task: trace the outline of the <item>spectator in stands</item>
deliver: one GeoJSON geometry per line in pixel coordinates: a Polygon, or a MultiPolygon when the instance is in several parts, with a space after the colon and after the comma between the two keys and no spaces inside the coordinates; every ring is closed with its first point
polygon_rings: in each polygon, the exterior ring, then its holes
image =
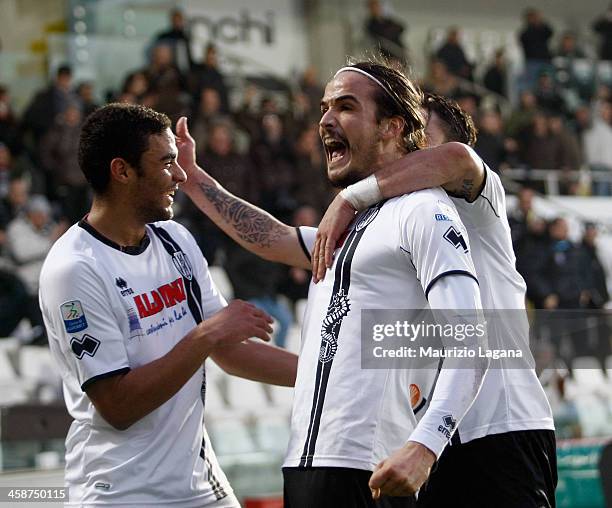
{"type": "Polygon", "coordinates": [[[473,66],[468,60],[460,43],[460,33],[458,27],[450,27],[447,32],[446,40],[436,53],[436,58],[444,63],[450,73],[463,79],[472,80],[472,74],[473,66]]]}
{"type": "Polygon", "coordinates": [[[92,82],[85,81],[80,83],[76,88],[76,93],[79,98],[81,102],[81,110],[83,119],[87,117],[91,113],[96,110],[99,106],[96,101],[94,91],[94,86],[92,82]]]}
{"type": "Polygon", "coordinates": [[[53,127],[42,139],[40,149],[40,156],[43,167],[48,172],[50,186],[47,195],[60,202],[63,214],[69,223],[73,224],[82,218],[89,209],[90,201],[88,185],[78,161],[78,149],[82,118],[81,109],[74,103],[58,116],[53,127]]]}
{"type": "Polygon", "coordinates": [[[517,206],[508,216],[514,250],[516,254],[516,267],[527,283],[527,298],[538,308],[542,307],[539,294],[534,293],[531,281],[533,274],[539,267],[538,259],[547,246],[546,225],[543,219],[537,215],[533,208],[534,190],[528,187],[522,187],[517,194],[518,201],[517,206]]]}
{"type": "Polygon", "coordinates": [[[505,56],[505,52],[503,48],[500,48],[495,51],[494,62],[487,69],[483,78],[483,85],[489,90],[503,97],[507,97],[508,93],[507,88],[508,75],[507,70],[507,66],[505,56]]]}
{"type": "MultiPolygon", "coordinates": [[[[539,112],[534,115],[531,128],[525,135],[521,137],[520,146],[520,152],[522,160],[529,168],[540,170],[546,169],[551,170],[558,170],[562,168],[564,164],[563,158],[564,154],[563,140],[559,135],[550,131],[549,123],[547,115],[543,112],[539,112]]],[[[544,182],[540,180],[536,180],[532,182],[532,186],[540,192],[544,192],[544,182]]]]}
{"type": "MultiPolygon", "coordinates": [[[[600,103],[598,113],[594,116],[591,127],[584,132],[583,139],[584,158],[596,178],[596,174],[612,175],[612,103],[605,101],[600,103]]],[[[595,179],[593,183],[593,194],[603,196],[609,196],[612,187],[609,181],[599,180],[595,179]]]]}
{"type": "Polygon", "coordinates": [[[490,109],[482,112],[479,118],[478,127],[478,137],[474,149],[492,170],[499,173],[505,162],[506,157],[505,138],[503,134],[503,127],[501,115],[495,110],[490,109]]]}
{"type": "Polygon", "coordinates": [[[37,297],[30,295],[22,280],[15,274],[13,268],[3,263],[0,258],[0,338],[12,336],[19,323],[24,319],[27,319],[32,327],[30,335],[27,339],[26,343],[37,345],[42,345],[46,343],[46,336],[40,311],[37,297]]]}
{"type": "Polygon", "coordinates": [[[581,249],[570,241],[568,235],[568,225],[566,220],[562,218],[556,218],[548,226],[549,242],[546,248],[539,257],[540,268],[531,277],[535,292],[537,293],[544,309],[577,309],[583,307],[588,298],[588,274],[586,270],[581,249]]]}
{"type": "Polygon", "coordinates": [[[324,89],[317,77],[317,70],[315,66],[311,65],[306,68],[301,77],[299,83],[300,91],[307,96],[310,106],[310,112],[315,111],[319,114],[319,104],[324,92],[324,89]]]}
{"type": "Polygon", "coordinates": [[[531,90],[525,90],[520,93],[518,107],[513,109],[505,124],[506,132],[511,137],[519,138],[531,126],[534,116],[538,110],[536,97],[531,90]]]}
{"type": "Polygon", "coordinates": [[[284,267],[279,264],[264,260],[235,244],[228,245],[228,252],[226,264],[226,269],[234,290],[234,297],[249,301],[275,318],[278,324],[274,337],[275,344],[280,347],[285,347],[287,335],[293,322],[293,315],[286,303],[277,297],[285,271],[284,267]]]}
{"type": "Polygon", "coordinates": [[[213,43],[208,43],[205,49],[205,54],[203,62],[192,66],[189,77],[189,85],[190,91],[196,102],[199,98],[200,92],[203,88],[212,88],[218,91],[221,102],[221,110],[226,113],[230,112],[228,88],[225,82],[225,78],[219,68],[217,49],[213,43]]]}
{"type": "Polygon", "coordinates": [[[9,223],[7,230],[7,246],[9,253],[17,266],[17,272],[24,282],[30,295],[34,297],[37,295],[40,271],[44,260],[53,243],[67,230],[67,224],[63,222],[55,223],[51,216],[51,207],[47,199],[39,194],[30,198],[25,208],[25,213],[18,216],[9,223]]]}
{"type": "Polygon", "coordinates": [[[11,160],[12,156],[9,148],[7,145],[0,141],[0,199],[6,197],[8,193],[12,167],[11,160]]]}
{"type": "Polygon", "coordinates": [[[41,139],[51,127],[57,115],[61,113],[72,103],[79,100],[72,90],[72,68],[67,65],[63,65],[58,68],[54,81],[47,87],[36,94],[26,109],[23,115],[22,126],[24,132],[32,134],[32,141],[31,146],[36,148],[41,139]]]}
{"type": "Polygon", "coordinates": [[[192,135],[196,141],[196,146],[206,146],[209,133],[213,124],[217,123],[225,117],[221,110],[221,103],[219,94],[217,90],[213,88],[203,88],[201,91],[191,122],[190,121],[192,135]]]}
{"type": "Polygon", "coordinates": [[[553,35],[553,31],[549,24],[545,22],[540,11],[534,8],[527,8],[524,13],[524,20],[525,24],[519,38],[525,61],[525,71],[522,85],[524,89],[532,88],[533,84],[542,71],[548,69],[551,59],[551,54],[549,48],[549,41],[553,35]]]}
{"type": "MultiPolygon", "coordinates": [[[[561,146],[561,164],[560,169],[564,171],[578,171],[582,165],[582,157],[580,145],[577,136],[569,129],[566,126],[564,118],[560,113],[554,113],[549,116],[548,124],[551,135],[559,139],[561,146]]],[[[578,182],[568,176],[562,177],[560,189],[561,194],[570,195],[574,195],[578,193],[578,182]]]]}
{"type": "Polygon", "coordinates": [[[185,18],[183,12],[179,9],[172,9],[170,12],[170,28],[156,36],[154,46],[162,43],[170,46],[173,53],[173,60],[182,73],[187,73],[193,64],[191,53],[191,46],[190,37],[185,27],[185,18]]]}
{"type": "Polygon", "coordinates": [[[567,31],[563,33],[559,43],[558,49],[555,56],[561,57],[569,59],[579,59],[587,57],[585,53],[577,44],[576,34],[572,31],[567,31]]]}
{"type": "MultiPolygon", "coordinates": [[[[136,71],[129,74],[126,77],[122,86],[121,95],[132,97],[134,102],[141,103],[149,89],[149,81],[145,71],[136,71]]],[[[128,103],[132,101],[124,101],[128,103]]]]}
{"type": "Polygon", "coordinates": [[[311,207],[319,217],[326,210],[333,198],[334,192],[328,179],[325,159],[318,132],[318,124],[314,123],[305,126],[299,133],[295,147],[295,180],[292,195],[300,206],[306,205],[311,207]]]}
{"type": "Polygon", "coordinates": [[[612,3],[606,11],[593,22],[592,29],[600,36],[601,40],[599,51],[599,58],[603,60],[612,60],[612,3]]]}
{"type": "Polygon", "coordinates": [[[457,79],[454,75],[449,72],[445,63],[438,59],[435,58],[430,61],[429,74],[423,86],[424,91],[450,98],[456,98],[461,92],[457,79]]]}
{"type": "Polygon", "coordinates": [[[551,72],[546,71],[541,73],[539,77],[534,91],[538,106],[542,110],[548,113],[552,113],[565,112],[565,103],[556,84],[551,72]]]}
{"type": "Polygon", "coordinates": [[[9,89],[1,84],[0,87],[0,142],[6,145],[12,153],[17,153],[20,147],[19,136],[19,128],[16,116],[13,111],[11,104],[9,89]]]}
{"type": "Polygon", "coordinates": [[[257,178],[261,191],[261,206],[272,214],[284,218],[280,220],[288,220],[297,205],[291,194],[294,185],[295,175],[293,148],[286,134],[282,120],[277,114],[269,113],[262,116],[260,126],[261,135],[258,139],[254,140],[251,149],[251,156],[255,166],[257,178]]]}
{"type": "Polygon", "coordinates": [[[610,329],[607,316],[602,311],[609,300],[609,295],[607,287],[607,275],[599,258],[597,250],[596,241],[598,233],[597,226],[593,223],[585,223],[581,246],[583,251],[588,277],[586,301],[584,306],[590,311],[587,311],[597,324],[596,327],[596,341],[592,348],[601,362],[603,368],[606,357],[610,355],[611,350],[610,341],[610,329]]]}
{"type": "Polygon", "coordinates": [[[8,192],[5,198],[0,199],[0,229],[5,229],[12,220],[25,211],[25,207],[30,197],[30,181],[23,175],[16,175],[11,177],[9,184],[8,192]]]}
{"type": "Polygon", "coordinates": [[[374,46],[380,53],[388,58],[395,60],[401,63],[406,63],[408,57],[406,48],[402,40],[402,36],[405,30],[404,25],[397,20],[385,15],[380,0],[368,0],[367,5],[369,14],[365,24],[365,34],[370,39],[374,46]]]}
{"type": "MultiPolygon", "coordinates": [[[[295,305],[299,300],[307,299],[311,278],[311,273],[305,269],[294,267],[284,266],[285,273],[279,288],[279,292],[288,298],[292,303],[294,307],[294,315],[296,310],[295,305]]],[[[301,206],[294,212],[291,224],[296,227],[304,226],[315,227],[319,224],[321,214],[311,206],[301,206]]]]}

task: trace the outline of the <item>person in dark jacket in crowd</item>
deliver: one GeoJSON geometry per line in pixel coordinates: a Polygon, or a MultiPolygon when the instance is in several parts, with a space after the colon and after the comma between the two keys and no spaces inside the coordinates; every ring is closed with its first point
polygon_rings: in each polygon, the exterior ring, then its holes
{"type": "Polygon", "coordinates": [[[599,50],[599,58],[603,60],[612,60],[612,4],[610,4],[607,10],[593,22],[592,29],[600,36],[601,40],[599,50]]]}

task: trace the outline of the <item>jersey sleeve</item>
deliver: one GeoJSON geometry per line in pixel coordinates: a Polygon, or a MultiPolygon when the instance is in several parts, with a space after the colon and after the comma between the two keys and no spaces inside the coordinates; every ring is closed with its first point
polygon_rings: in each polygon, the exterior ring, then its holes
{"type": "Polygon", "coordinates": [[[475,269],[470,254],[469,238],[466,230],[450,200],[436,199],[435,194],[428,193],[406,202],[400,213],[400,248],[409,257],[417,273],[417,277],[421,284],[427,298],[432,287],[441,278],[452,275],[462,275],[467,276],[477,281],[475,269]]]}
{"type": "Polygon", "coordinates": [[[123,336],[112,308],[111,298],[107,293],[103,282],[93,266],[84,260],[71,261],[46,271],[41,278],[40,299],[45,324],[51,339],[56,341],[83,390],[97,380],[129,371],[130,365],[123,336]]]}
{"type": "Polygon", "coordinates": [[[462,199],[455,199],[454,202],[457,207],[466,218],[466,223],[469,219],[470,224],[476,227],[486,226],[501,219],[506,210],[506,205],[505,192],[500,177],[493,171],[482,161],[484,168],[484,176],[485,180],[481,191],[474,201],[468,202],[462,199]]]}
{"type": "Polygon", "coordinates": [[[298,239],[303,250],[305,254],[309,261],[311,260],[311,254],[315,244],[316,238],[317,228],[305,226],[301,226],[296,228],[298,239]]]}

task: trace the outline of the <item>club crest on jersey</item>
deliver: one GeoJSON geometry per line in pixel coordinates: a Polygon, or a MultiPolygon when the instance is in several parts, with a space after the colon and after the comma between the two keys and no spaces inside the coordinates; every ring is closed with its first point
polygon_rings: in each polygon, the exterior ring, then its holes
{"type": "Polygon", "coordinates": [[[78,299],[73,301],[65,302],[60,307],[61,313],[65,328],[68,333],[75,333],[86,329],[88,325],[81,303],[78,299]]]}
{"type": "Polygon", "coordinates": [[[182,251],[174,252],[172,260],[175,266],[181,275],[187,279],[192,281],[193,273],[191,264],[188,258],[182,251]]]}
{"type": "Polygon", "coordinates": [[[350,310],[350,303],[348,298],[343,289],[338,294],[334,295],[331,302],[324,320],[321,333],[322,339],[319,356],[319,362],[326,363],[333,359],[337,350],[337,341],[340,325],[343,319],[350,310]]]}
{"type": "Polygon", "coordinates": [[[75,337],[72,338],[70,343],[72,351],[79,360],[83,358],[84,354],[93,357],[96,353],[101,343],[98,339],[86,333],[80,340],[75,337]]]}
{"type": "Polygon", "coordinates": [[[357,224],[355,230],[359,231],[363,229],[369,225],[375,218],[378,214],[381,206],[374,206],[366,211],[357,224]]]}

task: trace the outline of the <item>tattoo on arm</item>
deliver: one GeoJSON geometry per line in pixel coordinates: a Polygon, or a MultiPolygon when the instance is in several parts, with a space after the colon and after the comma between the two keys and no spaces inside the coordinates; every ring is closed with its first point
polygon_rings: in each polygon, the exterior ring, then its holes
{"type": "Polygon", "coordinates": [[[249,243],[268,248],[273,246],[281,237],[289,234],[288,228],[283,227],[262,211],[224,192],[213,185],[203,183],[199,185],[201,190],[225,221],[231,225],[241,239],[249,243]]]}
{"type": "Polygon", "coordinates": [[[453,191],[448,191],[448,194],[454,197],[470,200],[472,199],[473,192],[474,188],[474,179],[464,179],[462,183],[461,187],[453,191]]]}

